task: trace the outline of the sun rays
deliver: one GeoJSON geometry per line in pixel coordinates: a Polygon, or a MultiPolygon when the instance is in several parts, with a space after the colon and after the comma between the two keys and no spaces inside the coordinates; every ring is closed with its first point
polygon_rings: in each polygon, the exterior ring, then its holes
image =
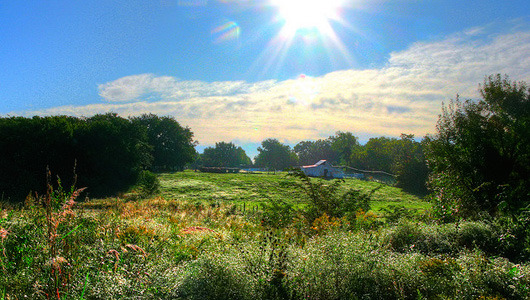
{"type": "Polygon", "coordinates": [[[277,33],[268,43],[254,63],[252,69],[261,75],[272,74],[282,77],[292,78],[293,73],[314,73],[309,64],[321,66],[328,65],[330,69],[334,69],[336,62],[346,63],[351,66],[355,64],[349,49],[344,45],[336,29],[351,27],[340,15],[349,7],[344,0],[269,0],[268,7],[275,11],[275,17],[267,26],[277,27],[277,33]],[[294,64],[299,67],[295,71],[287,64],[294,64]]]}
{"type": "Polygon", "coordinates": [[[272,0],[272,5],[277,7],[279,16],[284,23],[284,28],[282,29],[290,34],[294,34],[298,31],[306,29],[312,29],[316,30],[322,34],[327,34],[332,30],[329,22],[332,20],[339,20],[339,10],[342,5],[342,0],[272,0]]]}

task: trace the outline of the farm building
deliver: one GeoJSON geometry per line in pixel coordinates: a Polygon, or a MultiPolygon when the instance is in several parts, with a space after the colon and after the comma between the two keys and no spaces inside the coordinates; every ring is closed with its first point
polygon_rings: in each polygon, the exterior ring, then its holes
{"type": "Polygon", "coordinates": [[[333,167],[330,163],[325,160],[321,160],[313,165],[306,166],[302,166],[301,169],[307,176],[313,177],[336,178],[343,178],[344,174],[342,170],[333,167]]]}

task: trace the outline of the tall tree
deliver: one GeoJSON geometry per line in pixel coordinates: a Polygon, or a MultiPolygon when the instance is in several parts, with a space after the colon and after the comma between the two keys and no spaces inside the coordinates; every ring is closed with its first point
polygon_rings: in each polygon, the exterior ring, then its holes
{"type": "Polygon", "coordinates": [[[306,165],[313,164],[323,159],[327,160],[331,163],[335,163],[339,155],[332,147],[332,142],[329,138],[324,140],[320,139],[316,141],[302,141],[295,145],[294,150],[298,157],[300,164],[306,165]]]}
{"type": "Polygon", "coordinates": [[[398,138],[378,137],[376,138],[370,138],[367,143],[363,146],[355,149],[350,159],[352,166],[359,168],[370,170],[384,171],[389,173],[393,173],[393,166],[397,153],[398,146],[397,148],[398,138]]]}
{"type": "Polygon", "coordinates": [[[397,152],[392,168],[393,173],[396,174],[396,186],[401,188],[407,192],[422,196],[426,195],[428,191],[427,190],[426,183],[429,171],[426,162],[423,143],[414,140],[414,135],[410,134],[402,134],[400,139],[396,144],[398,148],[396,152],[397,152]]]}
{"type": "Polygon", "coordinates": [[[329,137],[331,144],[332,149],[337,153],[337,163],[344,165],[348,165],[350,163],[350,159],[353,152],[360,147],[358,140],[358,138],[354,136],[352,132],[343,132],[339,131],[333,136],[329,137]]]}
{"type": "Polygon", "coordinates": [[[196,143],[193,139],[193,134],[188,127],[182,127],[173,117],[162,117],[152,114],[145,114],[139,117],[130,118],[135,125],[143,127],[147,130],[148,141],[152,148],[153,163],[152,164],[155,169],[170,170],[182,170],[186,164],[190,163],[195,159],[197,154],[195,149],[196,143]]]}
{"type": "Polygon", "coordinates": [[[79,184],[88,188],[88,192],[94,196],[107,196],[127,189],[136,182],[140,171],[148,167],[151,160],[150,150],[145,129],[134,125],[130,120],[119,117],[115,112],[91,117],[84,120],[74,133],[76,152],[78,163],[79,184]]]}
{"type": "Polygon", "coordinates": [[[216,143],[215,147],[209,147],[204,150],[203,154],[200,155],[200,164],[209,167],[234,167],[247,166],[252,164],[250,159],[242,148],[237,146],[230,142],[228,143],[224,142],[216,143]]]}
{"type": "Polygon", "coordinates": [[[471,100],[461,101],[458,98],[445,107],[438,121],[436,135],[428,137],[427,157],[432,173],[430,184],[434,191],[438,207],[447,215],[470,216],[481,210],[495,215],[500,208],[513,211],[528,204],[530,192],[530,92],[525,82],[513,82],[507,77],[496,75],[487,77],[480,89],[482,99],[475,101],[471,100]]]}
{"type": "Polygon", "coordinates": [[[267,168],[274,171],[278,170],[282,170],[289,167],[297,165],[297,158],[295,153],[291,150],[290,146],[282,144],[276,139],[267,139],[261,142],[261,146],[257,149],[259,153],[255,159],[255,164],[258,166],[267,168]]]}
{"type": "Polygon", "coordinates": [[[74,175],[73,171],[76,164],[77,182],[78,186],[88,187],[88,192],[93,196],[108,196],[127,189],[135,182],[140,171],[149,165],[151,158],[145,130],[135,126],[128,120],[111,113],[87,118],[78,118],[63,116],[23,118],[0,118],[0,194],[5,199],[9,198],[13,201],[21,201],[31,191],[41,193],[46,191],[46,169],[61,178],[62,185],[66,187],[71,185],[74,175]]]}
{"type": "Polygon", "coordinates": [[[138,180],[141,171],[151,166],[153,162],[180,167],[191,160],[195,152],[192,139],[193,135],[189,129],[180,127],[177,122],[170,118],[147,115],[134,119],[125,119],[114,113],[109,113],[86,118],[79,118],[64,116],[25,118],[21,117],[0,118],[0,198],[21,201],[30,191],[42,193],[46,191],[46,169],[49,168],[52,173],[60,177],[63,186],[68,187],[73,181],[73,171],[76,164],[77,185],[86,187],[91,196],[104,197],[125,191],[138,180]]]}

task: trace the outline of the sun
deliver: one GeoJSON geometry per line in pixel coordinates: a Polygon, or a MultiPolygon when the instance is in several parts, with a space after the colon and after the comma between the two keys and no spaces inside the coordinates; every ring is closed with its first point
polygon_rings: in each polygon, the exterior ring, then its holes
{"type": "Polygon", "coordinates": [[[339,0],[272,0],[272,4],[278,8],[279,16],[284,23],[284,30],[293,33],[305,29],[314,29],[323,32],[329,30],[331,20],[335,20],[339,18],[338,13],[343,1],[339,0]]]}
{"type": "Polygon", "coordinates": [[[305,57],[318,53],[317,55],[327,55],[331,64],[342,60],[352,65],[354,61],[349,49],[341,40],[341,33],[352,28],[351,24],[342,17],[355,9],[355,2],[363,0],[264,0],[267,8],[274,12],[269,28],[279,29],[267,44],[253,66],[262,70],[263,74],[272,69],[281,70],[286,60],[295,52],[305,57]]]}

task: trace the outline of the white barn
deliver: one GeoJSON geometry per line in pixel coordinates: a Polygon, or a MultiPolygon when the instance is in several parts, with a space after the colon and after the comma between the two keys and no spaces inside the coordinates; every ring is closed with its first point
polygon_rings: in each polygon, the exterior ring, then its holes
{"type": "Polygon", "coordinates": [[[343,178],[344,174],[342,170],[334,168],[332,165],[325,160],[321,160],[314,165],[302,166],[301,169],[307,176],[313,177],[336,178],[343,178]]]}

